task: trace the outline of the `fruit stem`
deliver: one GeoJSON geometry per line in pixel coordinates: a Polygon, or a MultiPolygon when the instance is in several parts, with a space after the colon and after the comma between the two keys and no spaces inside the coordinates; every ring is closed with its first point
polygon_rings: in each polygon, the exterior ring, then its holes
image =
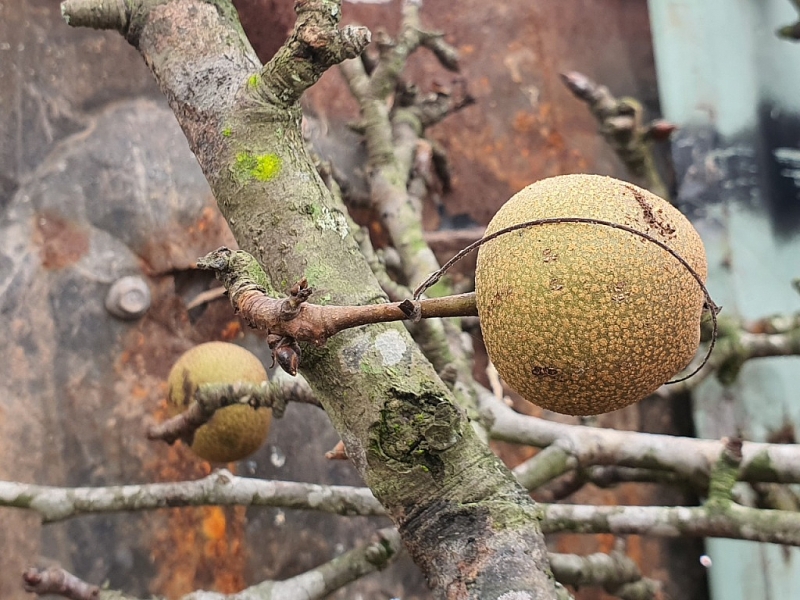
{"type": "Polygon", "coordinates": [[[374,304],[356,306],[320,305],[304,301],[310,294],[299,300],[295,292],[299,289],[310,290],[301,284],[293,286],[290,299],[276,299],[269,296],[259,281],[263,274],[255,258],[245,252],[221,248],[198,260],[198,268],[212,270],[224,284],[234,308],[253,327],[271,334],[320,345],[333,335],[345,329],[375,323],[434,318],[477,316],[477,311],[474,292],[436,298],[408,299],[401,302],[374,304]],[[287,312],[287,305],[290,301],[292,310],[287,312]]]}

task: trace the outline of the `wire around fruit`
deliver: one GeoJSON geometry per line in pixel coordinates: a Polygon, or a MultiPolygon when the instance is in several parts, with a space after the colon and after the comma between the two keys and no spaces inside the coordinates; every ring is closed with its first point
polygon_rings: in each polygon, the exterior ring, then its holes
{"type": "Polygon", "coordinates": [[[490,224],[484,238],[464,249],[415,290],[415,299],[459,259],[480,246],[476,279],[478,310],[489,354],[503,379],[531,402],[557,412],[584,415],[612,411],[642,399],[688,365],[699,346],[700,320],[704,306],[709,308],[716,332],[716,307],[705,288],[706,258],[698,233],[676,209],[656,196],[628,183],[600,176],[572,175],[545,179],[522,190],[502,207],[490,224]]]}

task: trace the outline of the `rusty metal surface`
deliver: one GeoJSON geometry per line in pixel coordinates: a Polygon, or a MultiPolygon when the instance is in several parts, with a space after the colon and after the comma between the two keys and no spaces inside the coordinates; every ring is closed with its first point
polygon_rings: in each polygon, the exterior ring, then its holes
{"type": "MultiPolygon", "coordinates": [[[[657,93],[646,3],[628,0],[543,2],[512,0],[501,2],[462,0],[458,5],[440,0],[428,0],[422,10],[424,26],[445,32],[445,39],[459,49],[462,59],[461,73],[478,103],[436,125],[431,135],[447,149],[453,165],[454,191],[443,199],[450,215],[467,214],[476,223],[485,225],[500,205],[517,191],[535,180],[562,173],[589,172],[625,176],[621,164],[596,134],[597,127],[585,107],[566,90],[559,79],[559,72],[576,69],[609,86],[617,95],[636,95],[650,111],[657,110],[657,93]]],[[[308,93],[308,102],[315,112],[333,123],[356,116],[356,106],[335,69],[308,93]]],[[[395,32],[399,11],[399,1],[378,4],[344,2],[344,20],[395,32]]],[[[449,85],[455,75],[441,68],[430,53],[422,49],[412,57],[407,74],[423,91],[430,90],[433,80],[449,85]]]]}

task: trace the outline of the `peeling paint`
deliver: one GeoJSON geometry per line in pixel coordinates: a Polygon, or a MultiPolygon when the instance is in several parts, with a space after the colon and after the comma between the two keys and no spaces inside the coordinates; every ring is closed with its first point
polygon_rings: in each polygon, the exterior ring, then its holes
{"type": "Polygon", "coordinates": [[[375,346],[382,355],[382,365],[385,367],[394,365],[400,362],[407,349],[407,344],[397,330],[391,330],[378,335],[375,340],[375,346]]]}

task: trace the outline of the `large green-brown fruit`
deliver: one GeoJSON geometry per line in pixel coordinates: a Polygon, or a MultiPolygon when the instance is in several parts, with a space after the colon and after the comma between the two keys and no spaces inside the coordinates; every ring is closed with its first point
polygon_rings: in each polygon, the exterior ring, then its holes
{"type": "MultiPolygon", "coordinates": [[[[170,408],[175,415],[189,406],[199,385],[208,383],[229,384],[240,382],[259,384],[267,381],[267,374],[260,360],[248,350],[234,344],[222,342],[209,342],[197,346],[184,353],[174,365],[168,377],[170,408]]],[[[247,405],[232,405],[216,411],[210,420],[195,431],[191,448],[198,456],[212,462],[222,463],[240,460],[255,452],[266,439],[271,419],[271,410],[267,408],[255,409],[247,405]]]]}
{"type": "MultiPolygon", "coordinates": [[[[590,415],[619,409],[647,396],[685,367],[698,350],[704,295],[693,275],[674,256],[651,241],[631,233],[595,224],[561,223],[535,226],[500,236],[479,248],[476,275],[477,305],[487,351],[502,378],[529,401],[551,410],[572,415],[590,415]]],[[[542,180],[518,192],[499,210],[487,228],[487,234],[525,221],[563,217],[591,218],[621,224],[658,239],[684,258],[704,281],[708,266],[700,237],[684,216],[662,199],[631,184],[603,176],[569,175],[542,180]]]]}

